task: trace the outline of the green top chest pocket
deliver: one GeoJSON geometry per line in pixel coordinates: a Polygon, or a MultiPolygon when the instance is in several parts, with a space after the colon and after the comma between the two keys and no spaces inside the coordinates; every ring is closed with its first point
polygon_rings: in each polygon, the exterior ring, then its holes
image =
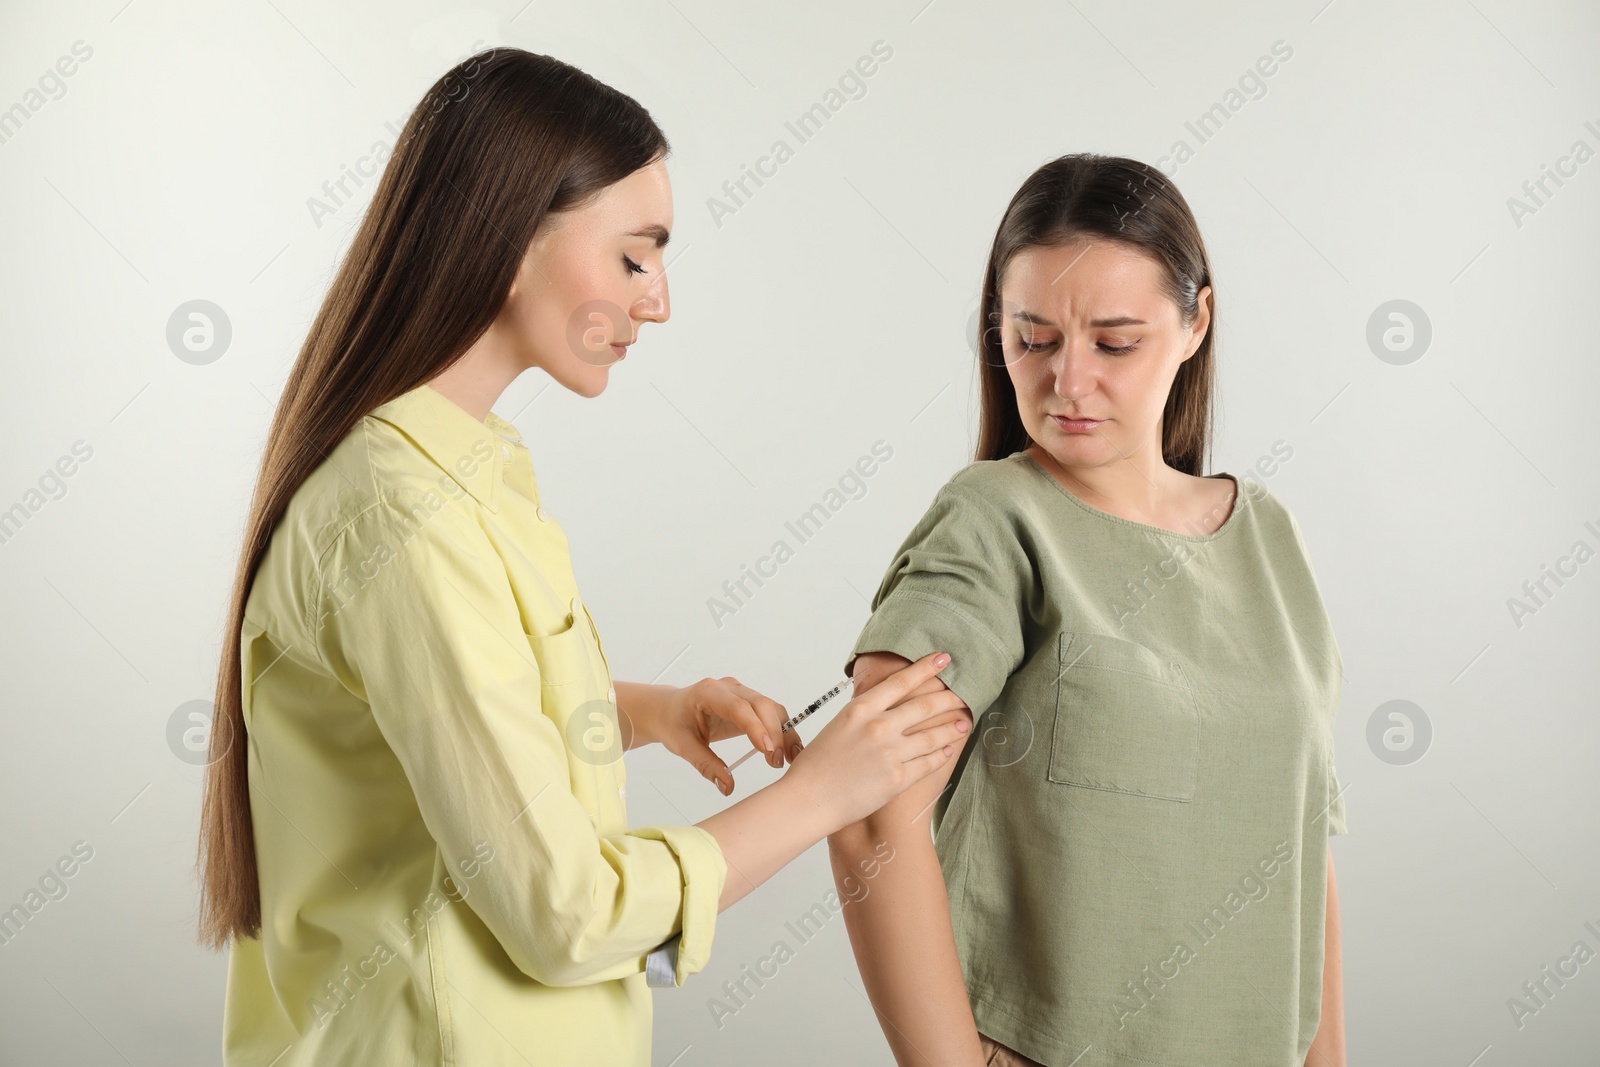
{"type": "Polygon", "coordinates": [[[1135,641],[1100,634],[1063,630],[1058,636],[1058,672],[1054,687],[1055,709],[1048,769],[1050,782],[1181,802],[1193,800],[1199,744],[1200,717],[1195,694],[1180,664],[1135,641]]]}

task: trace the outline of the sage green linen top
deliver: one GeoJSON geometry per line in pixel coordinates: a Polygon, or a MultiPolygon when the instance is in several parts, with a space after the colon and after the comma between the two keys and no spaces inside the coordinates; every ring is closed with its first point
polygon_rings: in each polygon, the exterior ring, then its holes
{"type": "Polygon", "coordinates": [[[941,487],[888,566],[852,655],[882,649],[914,660],[941,649],[953,656],[941,677],[972,709],[976,726],[932,815],[961,966],[978,1030],[1049,1067],[1301,1067],[1319,1023],[1324,946],[1328,835],[1347,832],[1331,733],[1341,692],[1342,663],[1298,527],[1288,509],[1265,487],[1227,475],[1238,487],[1232,512],[1215,532],[1180,533],[1110,515],[1079,500],[1025,452],[971,464],[941,487]]]}

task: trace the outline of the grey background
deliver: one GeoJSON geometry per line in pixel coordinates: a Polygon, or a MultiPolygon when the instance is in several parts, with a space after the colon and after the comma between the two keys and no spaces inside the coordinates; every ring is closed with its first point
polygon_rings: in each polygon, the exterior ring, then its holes
{"type": "MultiPolygon", "coordinates": [[[[783,12],[725,2],[429,4],[105,2],[2,8],[0,108],[12,108],[81,39],[94,53],[0,145],[7,416],[0,425],[0,511],[19,503],[79,440],[92,456],[0,548],[5,673],[0,910],[16,903],[80,840],[94,856],[0,954],[0,1060],[7,1064],[210,1063],[218,1058],[225,958],[195,947],[193,858],[201,772],[167,741],[176,708],[211,696],[223,614],[255,465],[282,381],[375,179],[319,227],[306,202],[400,125],[427,85],[480,40],[551,53],[638,97],[668,131],[675,196],[671,322],[651,327],[601,397],[587,402],[530,371],[496,405],[527,436],[547,506],[563,525],[617,678],[679,684],[732,673],[797,710],[834,682],[891,553],[942,483],[969,459],[976,430],[975,369],[964,335],[995,223],[1021,179],[1047,158],[1084,149],[1157,161],[1181,138],[1195,150],[1174,176],[1199,218],[1216,272],[1221,416],[1214,469],[1244,475],[1280,441],[1294,454],[1262,481],[1290,505],[1303,528],[1349,676],[1336,734],[1352,834],[1333,843],[1341,894],[1352,1064],[1594,1065],[1600,1045],[1600,962],[1591,962],[1519,1028],[1506,1001],[1600,926],[1597,679],[1600,562],[1589,561],[1518,627],[1506,602],[1579,540],[1600,549],[1600,490],[1595,473],[1593,301],[1600,161],[1590,160],[1518,225],[1507,202],[1581,140],[1600,149],[1596,6],[1577,2],[1073,4],[829,2],[783,12]],[[706,604],[881,438],[894,458],[735,615],[716,627],[706,604]],[[742,208],[716,225],[707,204],[881,39],[894,55],[742,208]],[[173,310],[196,298],[215,302],[232,324],[228,350],[202,366],[176,358],[165,337],[173,310]],[[1394,366],[1367,345],[1368,318],[1391,299],[1420,306],[1433,335],[1421,359],[1394,366]],[[1368,719],[1391,699],[1415,703],[1433,728],[1424,758],[1397,766],[1368,745],[1368,719]],[[1204,145],[1187,128],[1281,39],[1294,52],[1204,145]]],[[[655,1057],[660,1064],[890,1063],[837,915],[803,947],[784,928],[833,888],[823,844],[719,919],[712,963],[683,988],[656,992],[655,1057]],[[798,954],[721,1030],[707,999],[784,937],[798,954]]],[[[726,802],[688,767],[659,749],[629,754],[631,822],[696,822],[726,802]]],[[[754,759],[737,772],[741,797],[777,775],[754,759]]]]}

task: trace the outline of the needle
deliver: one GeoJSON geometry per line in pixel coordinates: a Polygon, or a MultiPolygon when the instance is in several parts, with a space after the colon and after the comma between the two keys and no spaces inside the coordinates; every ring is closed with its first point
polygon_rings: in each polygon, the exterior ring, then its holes
{"type": "MultiPolygon", "coordinates": [[[[821,696],[802,711],[789,719],[783,724],[781,732],[786,732],[820,708],[823,704],[842,691],[853,680],[846,678],[821,696]]],[[[752,746],[751,750],[730,766],[730,771],[735,769],[751,756],[757,754],[758,750],[752,746]]]]}

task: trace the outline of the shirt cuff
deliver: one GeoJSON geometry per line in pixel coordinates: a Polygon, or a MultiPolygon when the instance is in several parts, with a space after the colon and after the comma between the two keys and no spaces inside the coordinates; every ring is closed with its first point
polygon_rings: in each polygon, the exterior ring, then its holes
{"type": "Polygon", "coordinates": [[[680,933],[647,955],[645,971],[647,986],[676,986],[676,966],[681,935],[680,933]]]}
{"type": "Polygon", "coordinates": [[[700,972],[708,962],[728,867],[716,838],[701,827],[688,825],[652,827],[631,831],[635,836],[658,837],[668,844],[678,858],[682,876],[682,904],[679,933],[650,953],[646,960],[647,984],[682,986],[688,975],[700,972]],[[658,972],[670,980],[661,982],[650,980],[652,961],[658,972]]]}

